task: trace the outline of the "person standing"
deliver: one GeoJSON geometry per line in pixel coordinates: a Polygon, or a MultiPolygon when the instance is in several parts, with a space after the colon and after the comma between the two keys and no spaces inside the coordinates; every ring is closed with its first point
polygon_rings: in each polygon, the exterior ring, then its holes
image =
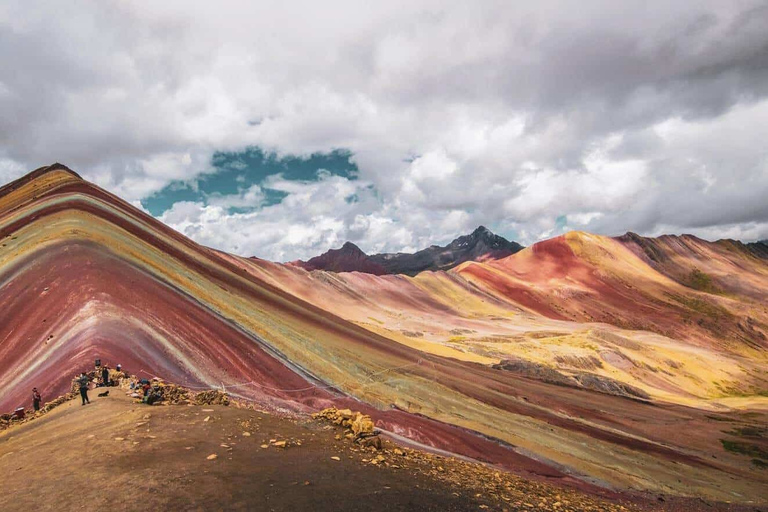
{"type": "Polygon", "coordinates": [[[87,392],[88,392],[89,383],[89,379],[87,375],[83,372],[77,380],[82,401],[82,406],[86,405],[86,403],[90,404],[87,392]]]}
{"type": "Polygon", "coordinates": [[[109,378],[109,370],[108,366],[105,365],[102,369],[102,378],[103,386],[107,387],[108,386],[110,385],[109,378]]]}
{"type": "Polygon", "coordinates": [[[36,387],[34,387],[33,390],[33,407],[36,412],[40,410],[41,398],[41,396],[36,387]]]}

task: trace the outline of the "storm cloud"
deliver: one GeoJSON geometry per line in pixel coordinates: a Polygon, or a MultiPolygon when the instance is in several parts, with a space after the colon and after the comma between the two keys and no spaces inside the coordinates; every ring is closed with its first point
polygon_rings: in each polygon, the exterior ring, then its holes
{"type": "Polygon", "coordinates": [[[177,202],[156,216],[202,243],[241,254],[284,260],[304,258],[350,239],[368,251],[408,250],[446,241],[481,224],[526,244],[575,228],[610,235],[633,231],[648,235],[688,232],[711,238],[768,239],[768,1],[636,2],[390,2],[368,5],[358,2],[2,2],[0,8],[0,177],[5,181],[57,160],[138,205],[180,181],[192,187],[200,177],[217,173],[213,155],[258,148],[280,159],[348,151],[358,171],[353,177],[320,170],[312,178],[276,174],[256,183],[245,183],[238,193],[177,202]],[[280,202],[264,201],[265,193],[279,192],[280,202]]]}

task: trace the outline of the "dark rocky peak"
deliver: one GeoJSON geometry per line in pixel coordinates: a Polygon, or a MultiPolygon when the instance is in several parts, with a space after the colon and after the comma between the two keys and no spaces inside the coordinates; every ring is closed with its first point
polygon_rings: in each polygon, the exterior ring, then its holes
{"type": "Polygon", "coordinates": [[[293,263],[308,270],[324,270],[337,272],[358,271],[379,275],[386,274],[402,274],[413,275],[426,270],[447,270],[466,261],[481,261],[506,257],[522,249],[522,246],[493,233],[484,226],[480,226],[470,234],[458,237],[446,246],[433,245],[415,253],[388,253],[368,255],[353,243],[347,242],[339,249],[333,249],[321,255],[304,262],[293,263]]]}
{"type": "MultiPolygon", "coordinates": [[[[494,233],[484,226],[479,226],[469,237],[476,243],[482,243],[490,249],[500,250],[501,249],[512,250],[516,252],[522,248],[522,246],[494,233]]],[[[467,237],[459,237],[458,241],[467,237]]]]}
{"type": "Polygon", "coordinates": [[[343,254],[354,255],[358,255],[367,256],[365,252],[361,250],[358,246],[351,242],[348,241],[343,244],[341,248],[336,250],[332,249],[328,252],[338,252],[343,254]]]}
{"type": "Polygon", "coordinates": [[[331,249],[322,255],[314,257],[307,261],[300,261],[293,263],[307,270],[324,270],[336,272],[349,272],[356,271],[378,275],[382,275],[387,273],[385,269],[380,265],[374,262],[357,246],[351,242],[346,242],[340,249],[331,249]]]}
{"type": "Polygon", "coordinates": [[[401,274],[414,275],[426,270],[447,270],[467,261],[480,261],[503,258],[522,250],[522,246],[495,234],[484,226],[480,226],[470,234],[458,237],[446,246],[440,246],[434,245],[412,254],[404,253],[371,255],[371,260],[381,264],[390,274],[401,274]]]}
{"type": "MultiPolygon", "coordinates": [[[[515,242],[509,241],[503,237],[495,234],[484,226],[480,226],[470,234],[458,237],[444,248],[433,246],[443,250],[458,251],[462,250],[472,252],[475,257],[489,252],[502,251],[508,251],[510,254],[493,256],[496,258],[505,256],[521,250],[523,247],[515,242]]],[[[468,259],[474,259],[473,256],[468,259]]]]}

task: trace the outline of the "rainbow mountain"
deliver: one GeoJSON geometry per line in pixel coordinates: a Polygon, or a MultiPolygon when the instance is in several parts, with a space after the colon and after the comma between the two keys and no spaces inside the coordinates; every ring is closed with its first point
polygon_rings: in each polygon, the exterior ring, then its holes
{"type": "MultiPolygon", "coordinates": [[[[746,425],[759,433],[768,416],[768,255],[764,245],[729,241],[708,242],[691,236],[644,238],[633,234],[612,238],[577,232],[541,242],[500,259],[466,261],[446,271],[427,271],[411,276],[313,270],[228,254],[201,246],[124,201],[85,180],[61,164],[38,169],[0,189],[0,388],[0,412],[23,405],[33,385],[49,398],[67,390],[74,375],[100,359],[142,376],[157,376],[196,389],[219,388],[271,411],[299,415],[332,405],[368,411],[391,436],[524,473],[619,490],[698,496],[721,501],[765,502],[768,477],[760,459],[724,449],[727,443],[745,443],[738,432],[746,425]]],[[[747,442],[766,453],[765,433],[747,442]]]]}

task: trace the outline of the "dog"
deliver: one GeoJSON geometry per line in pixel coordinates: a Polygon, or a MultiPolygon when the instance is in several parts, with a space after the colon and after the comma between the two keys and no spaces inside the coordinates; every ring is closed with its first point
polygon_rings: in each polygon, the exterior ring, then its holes
{"type": "Polygon", "coordinates": [[[98,394],[98,397],[107,397],[109,394],[109,390],[103,392],[98,394]]]}

